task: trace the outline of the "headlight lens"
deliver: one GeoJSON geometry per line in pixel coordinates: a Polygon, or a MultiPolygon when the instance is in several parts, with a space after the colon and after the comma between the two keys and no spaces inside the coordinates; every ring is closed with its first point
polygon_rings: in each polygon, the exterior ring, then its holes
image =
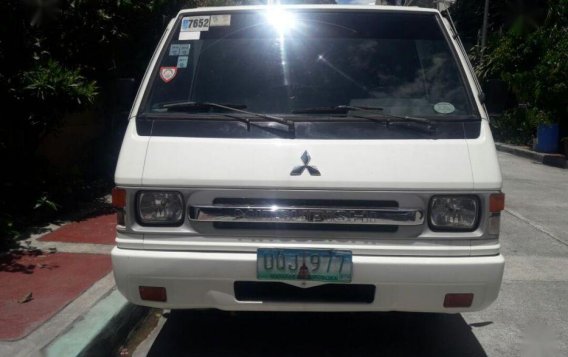
{"type": "Polygon", "coordinates": [[[443,230],[470,231],[475,229],[478,223],[479,211],[479,199],[474,196],[433,196],[430,202],[429,219],[430,225],[433,230],[443,230]]]}
{"type": "Polygon", "coordinates": [[[156,225],[178,225],[182,223],[184,212],[183,196],[178,192],[164,191],[143,191],[138,193],[138,216],[141,224],[156,225]]]}

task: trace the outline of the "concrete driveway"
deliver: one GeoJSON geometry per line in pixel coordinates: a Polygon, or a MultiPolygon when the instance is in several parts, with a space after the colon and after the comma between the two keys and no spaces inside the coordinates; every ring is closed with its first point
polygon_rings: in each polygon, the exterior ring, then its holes
{"type": "Polygon", "coordinates": [[[139,346],[134,355],[257,356],[516,356],[568,356],[568,171],[546,166],[500,152],[507,202],[502,221],[502,247],[507,263],[501,293],[496,303],[483,312],[449,315],[394,313],[321,314],[245,313],[234,314],[215,311],[176,311],[161,319],[152,333],[139,346]]]}
{"type": "Polygon", "coordinates": [[[568,170],[550,167],[500,152],[499,156],[504,180],[504,191],[506,195],[506,210],[503,215],[501,234],[502,251],[506,259],[505,275],[499,298],[490,308],[482,312],[463,314],[465,321],[473,326],[472,331],[487,355],[494,356],[568,356],[568,170]],[[486,322],[492,322],[486,326],[475,326],[486,322]]]}

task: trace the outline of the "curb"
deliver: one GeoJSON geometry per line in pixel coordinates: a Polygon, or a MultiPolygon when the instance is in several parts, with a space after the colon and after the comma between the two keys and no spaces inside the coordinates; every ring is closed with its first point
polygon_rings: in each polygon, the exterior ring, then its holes
{"type": "Polygon", "coordinates": [[[546,165],[565,169],[568,168],[567,157],[561,154],[548,154],[536,152],[523,147],[500,143],[495,143],[496,149],[499,151],[506,152],[517,156],[526,158],[531,159],[546,165]]]}
{"type": "Polygon", "coordinates": [[[117,290],[113,288],[112,292],[95,304],[87,313],[75,320],[65,333],[59,336],[42,350],[44,356],[109,356],[116,355],[119,348],[130,332],[148,313],[148,308],[131,304],[117,290]]]}

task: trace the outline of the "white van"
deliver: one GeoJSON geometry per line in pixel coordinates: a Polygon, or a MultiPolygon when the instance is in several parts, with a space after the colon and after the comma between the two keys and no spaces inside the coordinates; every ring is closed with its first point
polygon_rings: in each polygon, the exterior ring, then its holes
{"type": "Polygon", "coordinates": [[[215,308],[225,310],[317,311],[411,311],[451,313],[484,309],[498,297],[504,265],[499,242],[500,213],[504,207],[501,174],[481,92],[451,23],[436,10],[406,7],[306,5],[205,8],[184,10],[169,24],[149,65],[133,107],[117,165],[113,201],[118,210],[117,245],[111,254],[118,289],[133,304],[172,309],[215,308]]]}

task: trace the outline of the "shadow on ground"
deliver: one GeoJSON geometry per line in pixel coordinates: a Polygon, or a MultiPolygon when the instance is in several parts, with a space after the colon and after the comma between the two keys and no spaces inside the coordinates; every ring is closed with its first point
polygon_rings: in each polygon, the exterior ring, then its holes
{"type": "Polygon", "coordinates": [[[147,356],[325,356],[487,356],[463,317],[459,314],[449,315],[402,313],[232,313],[216,311],[172,311],[147,356]]]}
{"type": "Polygon", "coordinates": [[[29,250],[15,250],[0,256],[0,272],[2,272],[32,274],[37,267],[51,270],[59,266],[55,265],[37,263],[33,258],[44,256],[46,253],[38,249],[31,249],[29,250]]]}
{"type": "Polygon", "coordinates": [[[52,228],[47,226],[50,224],[61,225],[67,222],[80,222],[103,215],[114,213],[116,210],[111,203],[107,201],[106,197],[101,197],[85,203],[77,203],[78,207],[74,209],[70,209],[68,212],[59,214],[55,217],[49,217],[36,219],[36,221],[28,222],[30,226],[20,232],[16,235],[14,244],[6,248],[15,248],[19,246],[17,243],[30,238],[34,235],[37,235],[52,232],[52,228]]]}

